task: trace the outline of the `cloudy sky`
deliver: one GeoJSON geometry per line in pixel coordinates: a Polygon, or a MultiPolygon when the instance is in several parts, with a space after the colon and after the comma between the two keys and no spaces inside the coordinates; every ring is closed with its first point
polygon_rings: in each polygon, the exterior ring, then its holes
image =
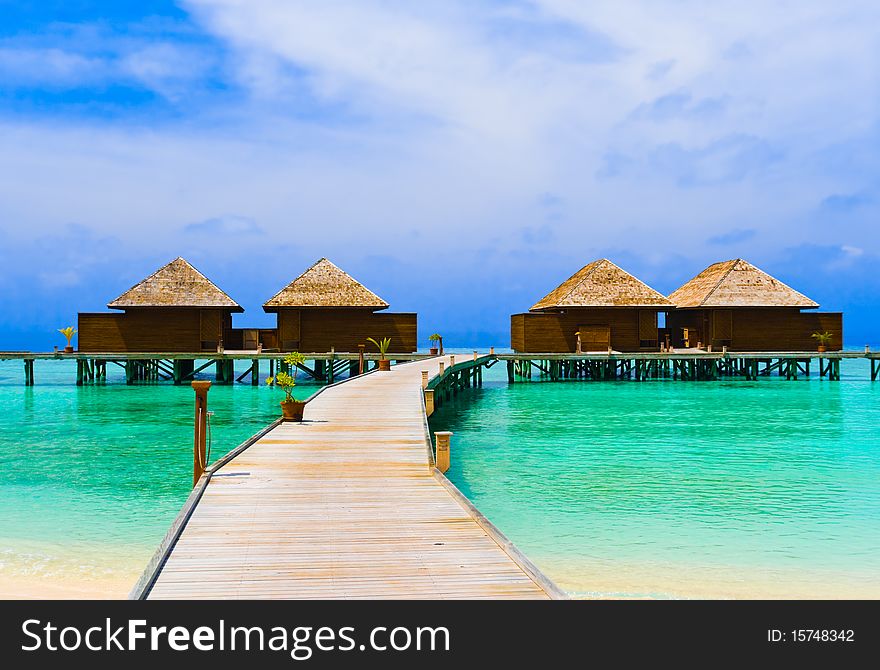
{"type": "Polygon", "coordinates": [[[183,255],[248,309],[235,324],[270,324],[260,304],[320,256],[329,257],[402,311],[420,311],[421,336],[440,330],[448,345],[507,344],[510,312],[522,311],[588,261],[606,256],[663,292],[670,292],[711,262],[743,256],[834,310],[847,310],[848,344],[880,343],[880,234],[880,4],[872,0],[805,1],[521,0],[164,0],[0,2],[0,348],[45,348],[56,342],[54,328],[75,321],[76,311],[94,311],[175,255],[183,255]]]}

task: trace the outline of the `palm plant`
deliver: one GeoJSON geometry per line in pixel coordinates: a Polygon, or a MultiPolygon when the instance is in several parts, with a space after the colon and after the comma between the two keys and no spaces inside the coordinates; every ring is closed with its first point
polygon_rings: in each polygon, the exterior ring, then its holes
{"type": "Polygon", "coordinates": [[[391,342],[391,338],[389,337],[384,338],[380,341],[368,337],[367,340],[377,346],[380,355],[380,359],[385,360],[388,351],[390,347],[391,342]]]}
{"type": "Polygon", "coordinates": [[[811,334],[811,337],[814,338],[819,346],[826,346],[831,343],[833,338],[833,334],[827,331],[823,332],[818,332],[818,331],[811,334]]]}
{"type": "Polygon", "coordinates": [[[429,341],[437,343],[440,355],[441,354],[442,356],[443,350],[442,337],[439,333],[435,333],[429,336],[429,341]]]}
{"type": "Polygon", "coordinates": [[[59,332],[66,337],[67,343],[66,349],[72,349],[72,338],[78,331],[71,326],[69,326],[62,329],[58,329],[58,333],[59,332]]]}
{"type": "Polygon", "coordinates": [[[293,390],[296,384],[295,376],[289,374],[284,372],[279,372],[273,377],[268,377],[266,380],[267,385],[274,385],[283,390],[285,394],[285,399],[283,402],[293,402],[293,390]]]}
{"type": "Polygon", "coordinates": [[[298,366],[303,364],[306,361],[304,355],[298,352],[292,352],[287,354],[283,360],[292,373],[284,372],[279,372],[273,377],[269,377],[265,380],[267,385],[276,386],[282,389],[285,393],[285,400],[282,402],[290,402],[294,401],[293,394],[293,390],[296,384],[296,378],[298,370],[298,366]]]}

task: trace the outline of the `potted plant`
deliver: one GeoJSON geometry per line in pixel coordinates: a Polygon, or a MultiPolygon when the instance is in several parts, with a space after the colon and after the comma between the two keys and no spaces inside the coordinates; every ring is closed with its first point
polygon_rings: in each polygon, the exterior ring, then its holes
{"type": "Polygon", "coordinates": [[[72,338],[78,331],[71,326],[62,329],[58,329],[58,333],[59,332],[66,337],[67,343],[64,350],[65,353],[73,353],[74,349],[72,345],[72,338]]]}
{"type": "Polygon", "coordinates": [[[429,339],[432,343],[436,343],[437,346],[432,346],[430,349],[430,355],[438,355],[438,353],[442,355],[443,351],[442,342],[442,337],[439,333],[435,333],[431,335],[430,334],[429,339]]]}
{"type": "Polygon", "coordinates": [[[301,353],[292,352],[286,355],[283,362],[292,370],[292,374],[285,372],[280,372],[274,376],[266,379],[267,385],[273,385],[283,389],[286,398],[280,402],[283,418],[302,422],[305,402],[294,399],[293,390],[296,384],[297,366],[305,363],[305,358],[301,353]]]}
{"type": "Polygon", "coordinates": [[[378,362],[380,371],[390,371],[390,360],[385,358],[391,343],[391,337],[387,337],[379,341],[372,338],[367,338],[367,340],[377,346],[380,355],[380,359],[378,362]]]}
{"type": "Polygon", "coordinates": [[[812,333],[811,337],[816,340],[818,345],[817,349],[819,353],[823,353],[827,351],[827,347],[833,339],[833,334],[827,331],[823,332],[817,332],[812,333]]]}

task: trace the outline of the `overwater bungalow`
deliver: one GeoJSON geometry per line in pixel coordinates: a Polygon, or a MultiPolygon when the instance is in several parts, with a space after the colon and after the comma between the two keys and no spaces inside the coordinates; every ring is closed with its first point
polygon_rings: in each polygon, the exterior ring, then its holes
{"type": "Polygon", "coordinates": [[[667,327],[673,347],[712,347],[717,350],[726,346],[731,351],[815,351],[817,343],[811,334],[828,332],[833,336],[827,350],[841,350],[843,342],[843,315],[838,312],[823,313],[803,310],[817,310],[817,303],[743,259],[736,259],[713,264],[671,294],[669,298],[676,308],[667,315],[667,327]]]}
{"type": "Polygon", "coordinates": [[[178,257],[162,267],[108,304],[108,308],[122,311],[122,313],[79,313],[78,318],[78,347],[81,352],[187,352],[216,351],[223,338],[224,332],[231,329],[232,313],[243,311],[242,307],[183,258],[178,257]]]}
{"type": "Polygon", "coordinates": [[[620,351],[624,352],[655,351],[659,350],[658,329],[658,313],[672,308],[672,303],[664,296],[607,259],[599,259],[585,266],[530,308],[529,312],[511,315],[511,346],[516,352],[569,353],[620,351]]]}
{"type": "Polygon", "coordinates": [[[390,307],[387,302],[325,258],[322,258],[277,293],[263,305],[264,311],[277,314],[277,339],[281,351],[294,350],[311,353],[335,351],[340,352],[358,352],[358,344],[365,344],[367,336],[378,340],[387,337],[391,338],[390,353],[411,353],[417,350],[417,315],[413,313],[394,313],[380,312],[390,307]]]}

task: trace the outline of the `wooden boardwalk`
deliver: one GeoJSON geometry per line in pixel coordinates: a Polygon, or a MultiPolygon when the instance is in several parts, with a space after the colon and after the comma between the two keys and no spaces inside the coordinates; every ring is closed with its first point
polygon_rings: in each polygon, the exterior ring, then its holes
{"type": "Polygon", "coordinates": [[[239,598],[299,598],[368,599],[393,598],[552,598],[565,596],[488,523],[432,465],[421,390],[421,370],[438,371],[437,358],[393,366],[391,373],[375,372],[326,389],[307,404],[304,423],[283,423],[270,430],[212,475],[200,495],[192,496],[178,524],[183,526],[178,538],[173,532],[131,596],[154,599],[239,598]]]}

